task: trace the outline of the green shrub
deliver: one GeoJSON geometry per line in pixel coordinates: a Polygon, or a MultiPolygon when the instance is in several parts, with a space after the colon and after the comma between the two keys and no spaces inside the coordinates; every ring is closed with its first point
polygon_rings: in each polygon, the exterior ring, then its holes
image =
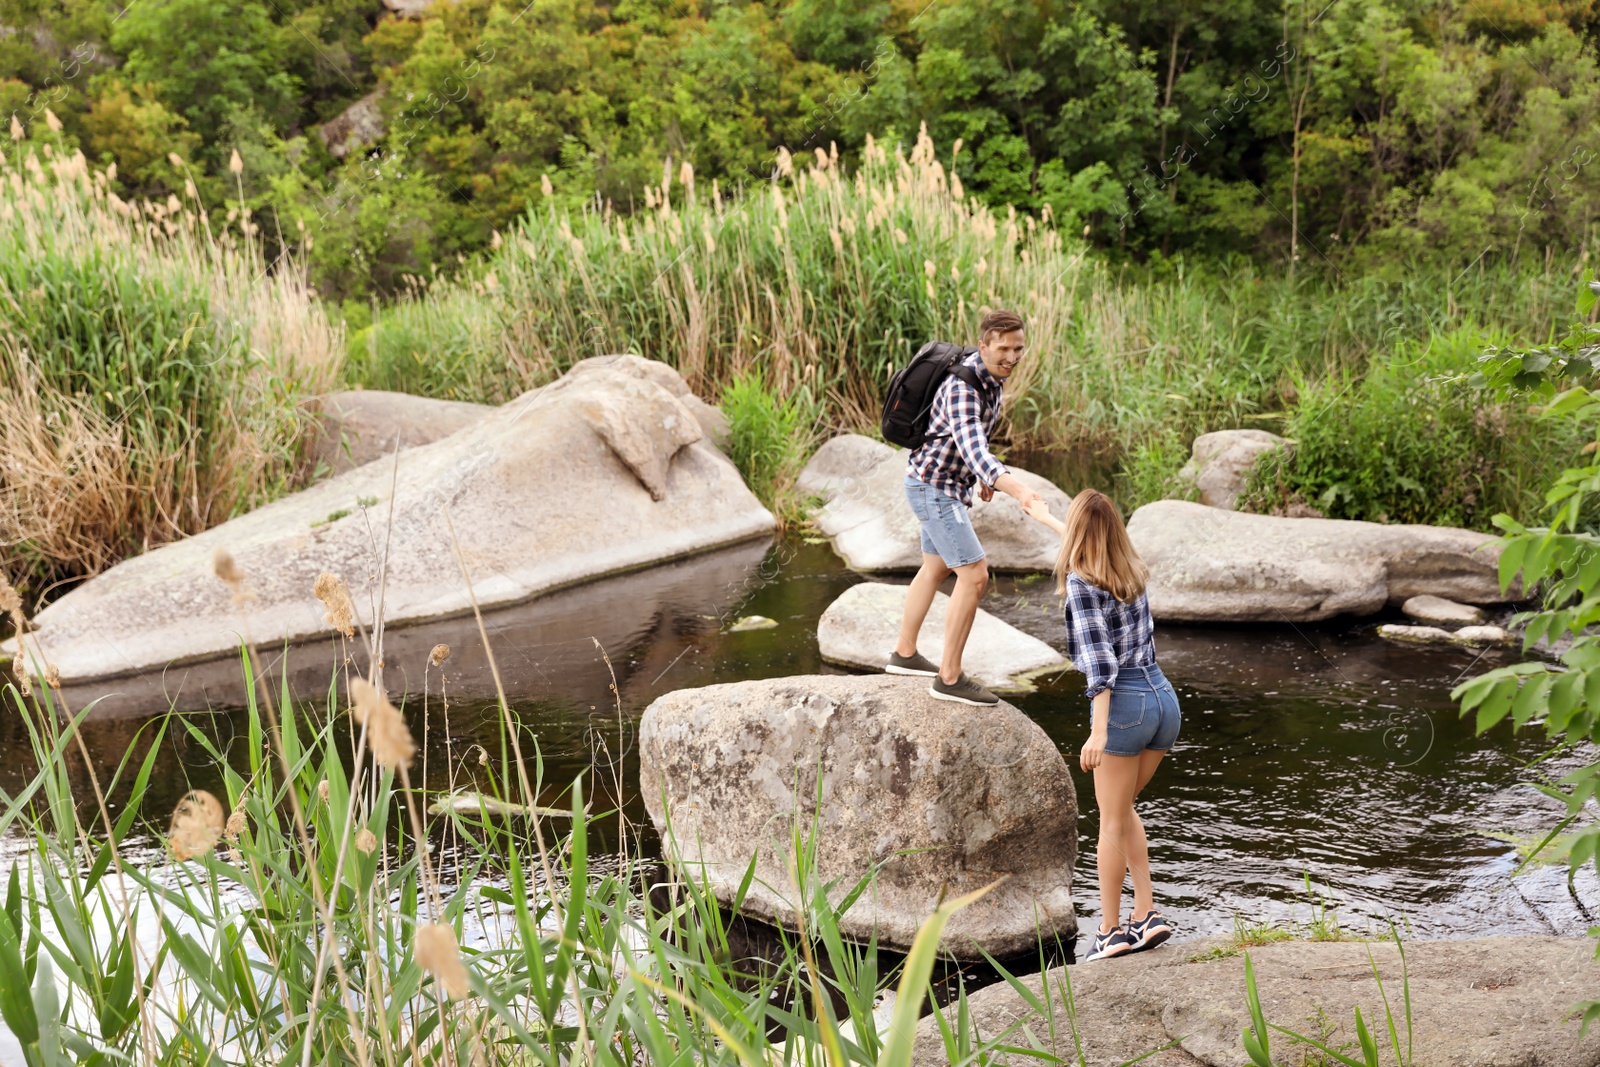
{"type": "Polygon", "coordinates": [[[766,389],[755,373],[742,374],[721,392],[721,408],[729,423],[727,453],[757,497],[783,519],[798,518],[800,502],[793,496],[792,485],[810,454],[817,432],[817,410],[808,390],[803,388],[782,399],[766,389]]]}
{"type": "Polygon", "coordinates": [[[1241,503],[1247,510],[1270,511],[1306,503],[1331,518],[1486,528],[1497,511],[1527,511],[1579,442],[1537,421],[1527,406],[1469,386],[1466,380],[1488,338],[1476,330],[1464,329],[1435,335],[1425,344],[1399,347],[1393,356],[1374,363],[1363,376],[1346,372],[1299,384],[1299,399],[1285,430],[1295,446],[1291,455],[1270,454],[1257,463],[1241,503]]]}

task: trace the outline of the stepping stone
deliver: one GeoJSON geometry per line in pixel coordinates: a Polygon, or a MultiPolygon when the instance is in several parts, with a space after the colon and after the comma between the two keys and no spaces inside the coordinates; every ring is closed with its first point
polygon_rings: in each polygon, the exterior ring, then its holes
{"type": "Polygon", "coordinates": [[[1476,624],[1485,621],[1486,613],[1478,607],[1460,603],[1436,596],[1426,594],[1410,597],[1402,605],[1401,610],[1407,616],[1425,623],[1454,624],[1476,624]]]}
{"type": "MultiPolygon", "coordinates": [[[[826,609],[818,623],[818,640],[822,659],[833,664],[881,671],[897,640],[908,586],[864,582],[850,588],[826,609]]],[[[1024,692],[1034,690],[1033,679],[1038,675],[1072,669],[1066,658],[1048,644],[998,619],[979,608],[963,655],[963,669],[981,684],[995,691],[1024,692]]],[[[922,628],[918,648],[924,656],[938,664],[943,651],[944,619],[950,597],[938,592],[922,628]]]]}
{"type": "Polygon", "coordinates": [[[1454,631],[1448,631],[1437,627],[1396,624],[1384,624],[1377,629],[1380,636],[1395,641],[1424,644],[1453,644],[1462,645],[1509,644],[1515,642],[1515,636],[1503,628],[1491,625],[1468,626],[1454,631]]]}

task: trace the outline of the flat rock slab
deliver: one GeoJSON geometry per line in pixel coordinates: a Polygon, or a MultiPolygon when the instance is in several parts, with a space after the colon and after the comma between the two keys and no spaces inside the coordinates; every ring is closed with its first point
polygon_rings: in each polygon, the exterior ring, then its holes
{"type": "MultiPolygon", "coordinates": [[[[862,583],[851,587],[826,608],[818,623],[818,640],[821,657],[829,663],[880,671],[897,642],[908,586],[882,583],[862,583]]],[[[1025,692],[1034,689],[1032,678],[1039,673],[1072,669],[1060,653],[1046,643],[998,619],[979,608],[963,654],[963,669],[981,684],[995,691],[1025,692]]],[[[937,664],[943,652],[944,620],[950,597],[938,592],[920,634],[919,652],[937,664]]]]}
{"type": "MultiPolygon", "coordinates": [[[[1589,938],[1493,937],[1406,943],[1405,967],[1412,1000],[1412,1064],[1416,1067],[1596,1067],[1600,1062],[1600,1028],[1580,1041],[1578,1021],[1566,1017],[1572,1004],[1600,996],[1600,970],[1589,938]]],[[[1115,1064],[1174,1041],[1177,1048],[1140,1062],[1168,1067],[1202,1064],[1212,1067],[1250,1067],[1240,1036],[1249,1023],[1242,955],[1191,963],[1197,945],[1189,942],[1118,960],[1053,969],[1046,974],[1054,1000],[1054,1050],[1049,1021],[1005,984],[988,987],[968,998],[973,1021],[987,1039],[1016,1025],[1008,1044],[1041,1048],[1076,1061],[1072,1021],[1058,996],[1069,978],[1087,1062],[1115,1064]]],[[[1323,1042],[1359,1059],[1353,1020],[1358,1005],[1381,1047],[1388,1045],[1383,993],[1395,1015],[1403,1052],[1406,1044],[1401,958],[1393,942],[1284,942],[1249,950],[1266,1022],[1317,1037],[1322,1016],[1335,1028],[1323,1042]],[[1383,983],[1382,994],[1373,976],[1374,963],[1383,983]]],[[[920,1021],[914,1063],[927,1066],[948,1063],[932,1016],[920,1021]]],[[[1297,1063],[1314,1051],[1270,1030],[1274,1062],[1297,1063]]],[[[991,1064],[1038,1063],[1018,1054],[998,1054],[991,1064]]],[[[1041,975],[1022,980],[1037,996],[1041,975]]],[[[1382,1053],[1382,1064],[1394,1064],[1393,1052],[1382,1053]]]]}
{"type": "Polygon", "coordinates": [[[1425,623],[1452,624],[1475,624],[1484,622],[1487,613],[1473,605],[1458,603],[1438,596],[1421,595],[1407,599],[1401,606],[1402,612],[1409,617],[1425,623]]]}
{"type": "Polygon", "coordinates": [[[37,646],[69,684],[162,669],[170,664],[234,656],[242,632],[266,648],[327,633],[323,607],[311,594],[318,574],[331,571],[349,584],[360,620],[370,627],[379,597],[380,563],[389,552],[383,616],[394,624],[471,612],[472,601],[452,541],[452,525],[479,606],[514,604],[551,590],[770,534],[777,523],[745,485],[735,467],[705,440],[700,426],[676,395],[684,383],[669,366],[626,355],[581,361],[560,380],[506,404],[447,438],[401,452],[396,483],[391,462],[382,460],[347,472],[201,534],[124,562],[69,593],[38,615],[37,646]],[[245,577],[245,602],[239,606],[212,572],[213,553],[223,547],[233,554],[245,577]]]}
{"type": "Polygon", "coordinates": [[[1425,593],[1475,605],[1504,602],[1497,575],[1498,548],[1494,536],[1467,530],[1423,525],[1388,525],[1358,521],[1280,517],[1228,511],[1186,501],[1162,500],[1138,508],[1128,524],[1130,538],[1150,569],[1149,602],[1155,618],[1164,621],[1246,621],[1291,622],[1316,621],[1343,614],[1368,615],[1425,593]]]}
{"type": "Polygon", "coordinates": [[[475,423],[495,410],[492,406],[431,398],[378,390],[355,390],[329,394],[316,401],[316,425],[307,447],[312,458],[333,473],[344,473],[390,454],[396,449],[405,449],[435,442],[475,423]]]}
{"type": "MultiPolygon", "coordinates": [[[[850,568],[864,572],[913,571],[921,567],[920,526],[905,497],[904,484],[908,452],[861,435],[849,434],[832,438],[817,450],[796,482],[801,492],[822,497],[824,504],[814,517],[818,526],[850,568]]],[[[1002,571],[1039,572],[1052,570],[1060,548],[1060,538],[1046,526],[1028,517],[1013,498],[998,492],[990,502],[974,499],[970,514],[973,528],[985,550],[989,568],[1002,571]]],[[[1046,478],[1012,467],[1010,472],[1045,498],[1056,518],[1064,518],[1070,497],[1046,478]]]]}
{"type": "Polygon", "coordinates": [[[947,924],[941,946],[959,959],[981,959],[980,949],[1004,958],[1035,951],[1040,937],[1070,940],[1077,930],[1070,885],[1077,847],[1077,805],[1071,777],[1056,746],[1040,727],[1007,702],[979,710],[934,700],[917,679],[891,676],[797,676],[681,690],[659,698],[646,709],[640,724],[640,792],[670,860],[683,877],[706,882],[721,901],[733,899],[754,856],[756,873],[742,908],[757,918],[794,928],[796,891],[790,871],[794,834],[817,835],[815,879],[840,897],[877,866],[876,882],[839,919],[841,934],[905,950],[940,900],[1006,880],[947,924]]]}

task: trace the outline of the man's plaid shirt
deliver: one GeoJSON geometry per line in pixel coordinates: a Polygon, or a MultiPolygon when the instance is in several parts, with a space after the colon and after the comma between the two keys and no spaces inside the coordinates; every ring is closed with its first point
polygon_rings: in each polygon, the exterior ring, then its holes
{"type": "Polygon", "coordinates": [[[1093,699],[1100,691],[1113,688],[1120,668],[1150,666],[1156,662],[1153,635],[1153,621],[1144,592],[1129,603],[1120,602],[1109,592],[1073,574],[1068,574],[1065,610],[1069,659],[1087,678],[1086,696],[1093,699]]]}
{"type": "Polygon", "coordinates": [[[975,480],[990,486],[1008,470],[989,451],[988,439],[998,421],[1003,383],[984,366],[981,354],[975,353],[963,361],[963,365],[974,368],[981,388],[976,390],[953,374],[939,385],[931,411],[927,437],[923,445],[911,453],[908,468],[910,475],[969,506],[975,480]]]}

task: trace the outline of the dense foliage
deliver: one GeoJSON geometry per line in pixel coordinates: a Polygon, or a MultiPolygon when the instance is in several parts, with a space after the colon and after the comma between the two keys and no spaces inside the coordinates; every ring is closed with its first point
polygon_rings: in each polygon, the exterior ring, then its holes
{"type": "MultiPolygon", "coordinates": [[[[1590,459],[1563,471],[1546,492],[1546,526],[1530,526],[1504,513],[1494,519],[1504,532],[1499,563],[1501,582],[1541,594],[1540,609],[1522,615],[1524,649],[1564,647],[1555,661],[1538,657],[1485,673],[1459,686],[1452,695],[1461,701],[1463,714],[1474,713],[1480,733],[1510,718],[1514,729],[1540,726],[1572,769],[1537,784],[1541,791],[1568,804],[1568,815],[1552,829],[1529,858],[1547,851],[1577,869],[1588,863],[1600,874],[1600,823],[1594,819],[1595,800],[1600,799],[1600,762],[1594,761],[1594,745],[1600,744],[1600,583],[1600,520],[1595,505],[1600,489],[1600,463],[1593,458],[1600,435],[1600,327],[1593,323],[1600,287],[1592,275],[1578,302],[1578,317],[1562,339],[1545,346],[1494,348],[1482,356],[1482,384],[1516,397],[1542,400],[1545,417],[1572,424],[1591,441],[1581,452],[1590,459]]],[[[1584,1028],[1600,1020],[1600,999],[1581,1005],[1584,1028]]]]}
{"type": "Polygon", "coordinates": [[[1421,257],[1460,268],[1474,260],[1540,259],[1589,235],[1600,200],[1591,124],[1600,114],[1592,0],[1452,4],[1402,0],[1185,0],[1179,3],[1030,0],[744,0],[740,2],[440,0],[415,17],[394,15],[372,0],[18,0],[0,0],[0,115],[15,114],[21,137],[48,139],[52,122],[94,162],[116,162],[119,193],[167,196],[193,179],[207,205],[225,212],[233,152],[243,161],[243,192],[265,222],[264,239],[305,245],[322,291],[342,297],[395,292],[403,275],[447,268],[549,198],[569,208],[592,202],[625,212],[643,207],[643,189],[685,162],[726,190],[771,176],[780,145],[797,155],[836,143],[849,162],[873,133],[907,145],[922,122],[966,188],[989,203],[1052,214],[1099,245],[1149,257],[1240,252],[1333,273],[1399,267],[1421,257]],[[367,140],[330,121],[363,99],[384,116],[382,137],[367,140]]]}
{"type": "Polygon", "coordinates": [[[1562,428],[1540,422],[1525,404],[1461,383],[1487,342],[1476,330],[1462,330],[1438,335],[1424,343],[1399,343],[1392,352],[1376,356],[1361,376],[1345,372],[1301,383],[1282,432],[1294,442],[1293,449],[1270,452],[1252,471],[1253,483],[1243,505],[1250,510],[1288,512],[1312,508],[1329,517],[1394,522],[1425,522],[1485,529],[1494,513],[1529,507],[1583,443],[1562,428]]]}

